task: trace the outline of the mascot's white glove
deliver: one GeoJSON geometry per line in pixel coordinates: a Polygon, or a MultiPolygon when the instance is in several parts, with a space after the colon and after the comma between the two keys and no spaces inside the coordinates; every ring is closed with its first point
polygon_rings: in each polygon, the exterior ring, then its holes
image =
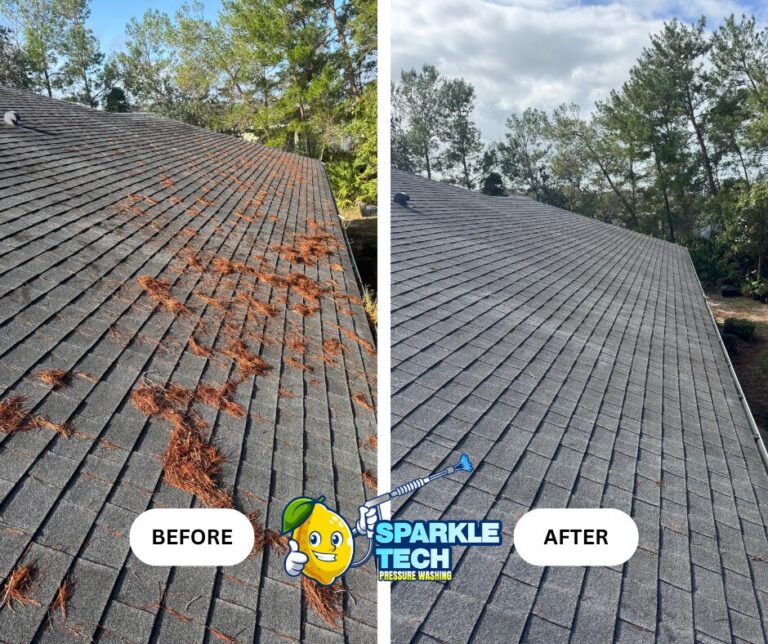
{"type": "Polygon", "coordinates": [[[359,517],[355,527],[359,536],[366,535],[368,539],[373,538],[375,528],[378,518],[378,513],[376,508],[374,507],[369,508],[365,506],[361,506],[359,509],[359,517]]]}
{"type": "Polygon", "coordinates": [[[295,540],[291,539],[289,543],[290,552],[286,555],[285,564],[285,569],[288,575],[294,577],[300,575],[305,565],[308,560],[308,556],[300,551],[298,544],[295,540]]]}

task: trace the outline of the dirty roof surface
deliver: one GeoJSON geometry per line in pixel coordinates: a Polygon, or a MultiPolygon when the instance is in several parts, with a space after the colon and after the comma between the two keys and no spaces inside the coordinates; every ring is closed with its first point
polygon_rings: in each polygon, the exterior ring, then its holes
{"type": "Polygon", "coordinates": [[[285,504],[294,496],[323,494],[349,518],[365,497],[362,472],[375,468],[375,452],[362,446],[376,430],[372,409],[375,367],[371,337],[325,171],[319,162],[149,115],[104,113],[0,87],[0,112],[18,110],[24,127],[0,127],[0,500],[0,578],[3,589],[12,572],[30,564],[36,572],[31,587],[21,591],[32,603],[0,608],[0,640],[50,642],[103,640],[184,642],[318,639],[372,641],[375,636],[375,578],[370,567],[347,574],[343,624],[336,630],[303,603],[300,585],[283,574],[279,540],[275,538],[285,504]],[[212,492],[215,505],[254,513],[257,528],[265,528],[268,546],[235,568],[151,568],[140,563],[129,551],[128,534],[133,518],[149,508],[204,506],[183,487],[212,492]],[[212,484],[185,482],[183,444],[170,454],[169,440],[191,438],[204,454],[226,459],[212,484]],[[132,403],[136,390],[164,395],[173,390],[176,402],[148,415],[132,403]],[[68,578],[75,587],[64,607],[54,602],[60,583],[68,578]],[[169,484],[163,468],[180,467],[181,484],[169,484]]]}
{"type": "Polygon", "coordinates": [[[502,547],[465,549],[449,583],[398,583],[393,590],[393,640],[463,641],[623,642],[764,641],[768,620],[768,477],[760,459],[686,249],[519,197],[488,197],[393,170],[392,190],[410,194],[409,209],[392,204],[393,481],[395,485],[453,462],[462,450],[472,457],[477,470],[424,487],[398,508],[398,519],[502,519],[505,537],[502,547]],[[640,547],[630,561],[618,567],[541,568],[526,564],[511,547],[515,521],[532,507],[614,507],[629,513],[639,526],[640,547]]]}

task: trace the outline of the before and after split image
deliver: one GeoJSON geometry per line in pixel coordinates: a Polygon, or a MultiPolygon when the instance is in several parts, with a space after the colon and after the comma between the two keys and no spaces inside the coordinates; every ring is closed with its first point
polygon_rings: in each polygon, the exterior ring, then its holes
{"type": "Polygon", "coordinates": [[[768,6],[752,0],[641,3],[630,0],[136,0],[0,0],[0,643],[246,644],[250,642],[640,644],[765,644],[768,636],[768,6]]]}

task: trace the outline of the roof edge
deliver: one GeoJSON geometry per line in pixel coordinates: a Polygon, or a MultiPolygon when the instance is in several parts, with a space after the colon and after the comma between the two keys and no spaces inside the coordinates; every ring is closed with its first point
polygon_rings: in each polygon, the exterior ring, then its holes
{"type": "Polygon", "coordinates": [[[756,423],[726,348],[721,335],[715,318],[709,305],[707,297],[697,273],[689,252],[686,252],[692,267],[709,315],[711,321],[715,329],[721,350],[724,356],[729,369],[730,374],[736,387],[737,393],[743,408],[759,454],[767,473],[768,471],[768,451],[759,429],[756,423]]]}
{"type": "MultiPolygon", "coordinates": [[[[321,161],[324,176],[329,188],[337,218],[340,220],[340,226],[344,240],[348,256],[353,269],[358,290],[358,294],[362,300],[364,293],[364,285],[352,249],[343,220],[340,215],[340,213],[333,189],[328,175],[326,162],[321,161]]],[[[373,341],[378,345],[378,335],[377,330],[366,314],[366,321],[371,332],[373,341]]]]}

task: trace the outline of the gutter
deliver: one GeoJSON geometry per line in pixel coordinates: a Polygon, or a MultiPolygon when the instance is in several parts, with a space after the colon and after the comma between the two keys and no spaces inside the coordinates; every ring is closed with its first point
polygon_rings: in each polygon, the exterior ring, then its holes
{"type": "MultiPolygon", "coordinates": [[[[340,225],[348,255],[356,280],[358,288],[358,294],[362,300],[363,294],[363,283],[346,230],[345,221],[341,216],[330,181],[328,177],[327,170],[325,170],[326,179],[340,225]]],[[[366,314],[366,320],[371,331],[374,343],[378,344],[378,339],[377,330],[374,325],[370,322],[366,314]]],[[[326,167],[326,163],[321,161],[324,168],[326,167]]]]}
{"type": "Polygon", "coordinates": [[[715,328],[717,336],[721,349],[726,361],[744,411],[758,451],[766,471],[768,472],[768,451],[753,416],[741,386],[727,350],[722,339],[719,328],[708,302],[707,298],[697,274],[689,253],[687,253],[690,262],[695,274],[703,297],[712,322],[715,328]]]}

